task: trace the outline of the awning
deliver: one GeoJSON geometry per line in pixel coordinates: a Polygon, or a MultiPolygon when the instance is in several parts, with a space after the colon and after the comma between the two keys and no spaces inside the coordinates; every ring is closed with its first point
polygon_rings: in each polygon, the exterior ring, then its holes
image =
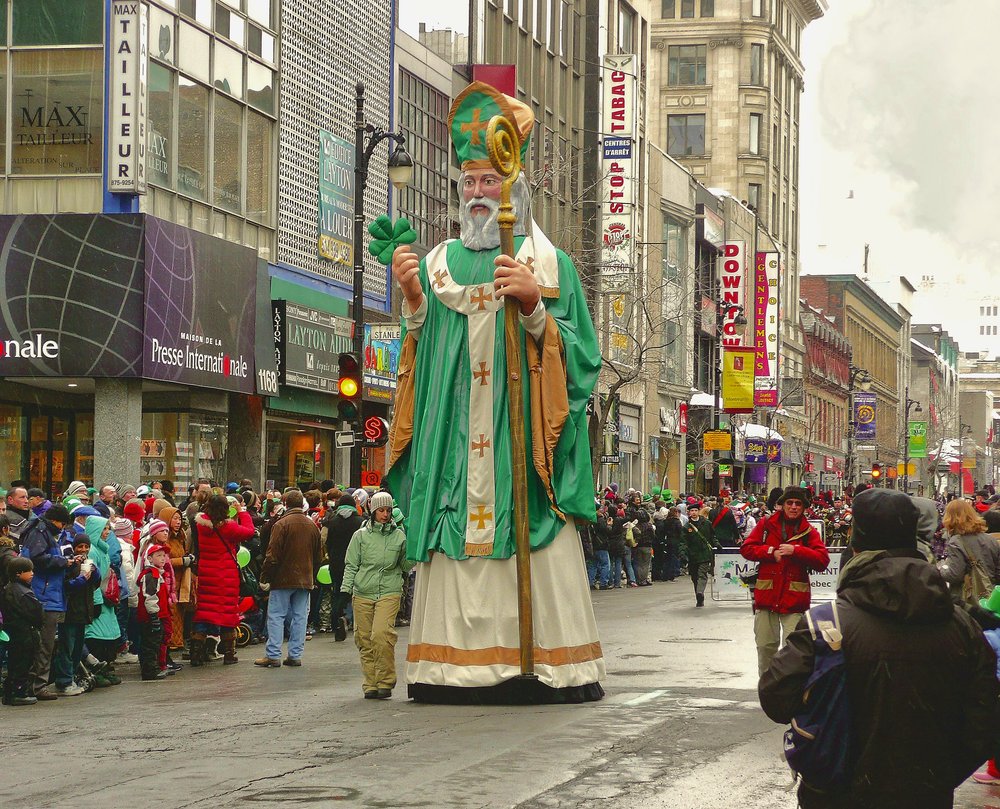
{"type": "Polygon", "coordinates": [[[753,438],[774,441],[784,441],[783,436],[776,431],[765,426],[751,422],[746,424],[736,425],[736,431],[740,433],[747,438],[753,438]]]}

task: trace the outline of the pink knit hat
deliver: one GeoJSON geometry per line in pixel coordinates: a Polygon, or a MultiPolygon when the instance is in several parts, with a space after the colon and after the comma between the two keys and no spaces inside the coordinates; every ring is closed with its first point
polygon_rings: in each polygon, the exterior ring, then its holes
{"type": "Polygon", "coordinates": [[[154,519],[148,523],[147,530],[147,535],[152,538],[162,532],[168,532],[169,530],[168,525],[163,521],[158,519],[154,519]]]}

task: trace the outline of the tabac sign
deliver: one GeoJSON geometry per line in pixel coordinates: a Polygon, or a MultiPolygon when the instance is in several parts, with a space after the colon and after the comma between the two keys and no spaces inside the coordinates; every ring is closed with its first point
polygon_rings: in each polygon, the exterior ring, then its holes
{"type": "Polygon", "coordinates": [[[114,193],[146,193],[145,161],[147,114],[146,102],[147,68],[148,9],[145,3],[137,2],[111,2],[111,39],[108,59],[109,115],[107,174],[107,191],[114,193]]]}
{"type": "Polygon", "coordinates": [[[606,291],[619,290],[635,269],[635,244],[636,170],[633,145],[635,134],[636,57],[632,54],[622,55],[609,55],[604,60],[605,71],[602,86],[602,150],[598,157],[603,179],[602,202],[601,267],[606,291]]]}

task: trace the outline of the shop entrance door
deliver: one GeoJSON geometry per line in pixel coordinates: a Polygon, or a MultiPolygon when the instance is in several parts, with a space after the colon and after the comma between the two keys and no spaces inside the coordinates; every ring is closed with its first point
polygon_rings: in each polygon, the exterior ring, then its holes
{"type": "Polygon", "coordinates": [[[30,487],[40,488],[51,498],[61,493],[69,483],[66,473],[70,468],[70,453],[73,446],[71,431],[73,422],[71,418],[58,414],[38,414],[28,416],[29,458],[28,481],[30,487]]]}

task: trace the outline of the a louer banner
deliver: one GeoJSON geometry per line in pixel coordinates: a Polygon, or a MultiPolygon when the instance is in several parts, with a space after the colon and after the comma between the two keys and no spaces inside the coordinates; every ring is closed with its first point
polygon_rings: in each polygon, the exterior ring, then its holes
{"type": "Polygon", "coordinates": [[[723,348],[722,393],[725,413],[748,413],[754,410],[754,388],[755,380],[754,369],[755,349],[746,347],[727,346],[723,348]]]}
{"type": "Polygon", "coordinates": [[[854,419],[855,438],[859,440],[874,440],[876,436],[876,394],[869,392],[854,392],[854,419]]]}

